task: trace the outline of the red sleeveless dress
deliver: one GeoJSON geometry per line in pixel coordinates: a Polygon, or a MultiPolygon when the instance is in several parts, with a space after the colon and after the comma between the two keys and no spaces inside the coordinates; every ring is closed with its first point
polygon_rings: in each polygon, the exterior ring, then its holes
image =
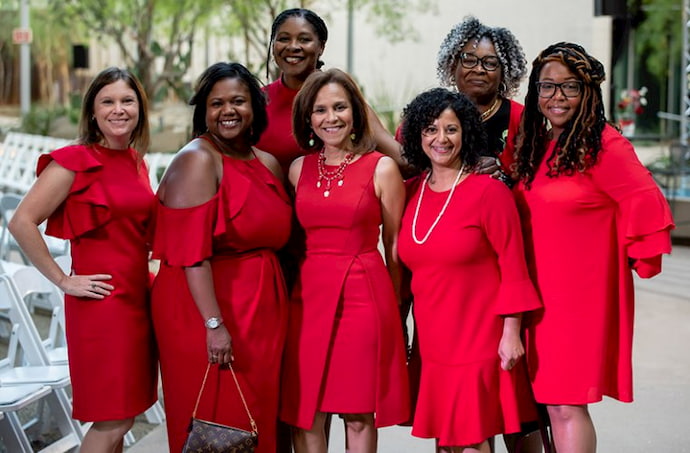
{"type": "Polygon", "coordinates": [[[410,411],[404,347],[400,318],[392,284],[381,254],[377,248],[381,222],[381,205],[374,192],[373,176],[376,165],[383,154],[371,151],[346,167],[343,186],[333,186],[328,197],[324,197],[324,187],[318,188],[317,154],[306,155],[296,191],[295,209],[298,219],[306,234],[306,257],[301,264],[299,280],[290,303],[290,316],[283,377],[281,419],[290,424],[305,429],[311,428],[316,412],[351,413],[376,413],[376,426],[388,426],[406,420],[410,411]]]}

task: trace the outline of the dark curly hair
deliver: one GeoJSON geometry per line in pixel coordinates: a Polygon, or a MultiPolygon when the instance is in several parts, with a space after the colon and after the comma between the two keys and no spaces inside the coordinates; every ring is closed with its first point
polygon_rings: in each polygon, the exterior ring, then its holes
{"type": "Polygon", "coordinates": [[[464,46],[472,39],[480,40],[486,37],[492,42],[501,65],[501,81],[498,94],[502,97],[511,97],[517,92],[520,82],[527,72],[527,62],[522,48],[518,40],[508,29],[500,27],[489,27],[482,24],[477,18],[469,16],[453,27],[441,44],[437,58],[437,75],[442,86],[456,87],[455,75],[460,53],[464,46]]]}
{"type": "MultiPolygon", "coordinates": [[[[280,26],[288,19],[292,17],[302,18],[310,24],[313,28],[315,33],[323,46],[325,47],[328,37],[328,30],[326,25],[322,18],[314,12],[305,8],[292,8],[281,12],[274,20],[272,25],[267,54],[266,65],[266,75],[267,79],[270,77],[269,72],[270,58],[272,49],[277,32],[280,26]]],[[[316,69],[320,69],[324,64],[323,60],[318,59],[316,65],[316,69]]]]}
{"type": "Polygon", "coordinates": [[[483,150],[487,149],[487,138],[478,110],[466,95],[443,88],[434,88],[418,95],[403,109],[402,121],[403,157],[420,172],[431,167],[431,161],[422,148],[422,130],[433,123],[445,109],[451,109],[459,119],[462,131],[462,143],[459,157],[466,166],[473,167],[477,164],[483,150]]]}
{"type": "Polygon", "coordinates": [[[544,158],[548,143],[548,121],[539,108],[537,85],[543,67],[550,62],[559,62],[566,66],[583,84],[580,103],[570,121],[564,126],[564,130],[558,138],[553,152],[548,158],[548,176],[556,177],[562,174],[571,175],[577,171],[582,172],[594,165],[601,147],[601,135],[607,121],[605,116],[601,85],[605,78],[604,66],[579,45],[566,42],[559,42],[543,50],[533,62],[525,103],[525,109],[521,126],[522,133],[517,145],[517,177],[528,187],[534,178],[536,170],[544,158]]]}
{"type": "Polygon", "coordinates": [[[206,101],[214,85],[219,81],[225,79],[238,79],[247,86],[250,93],[253,118],[252,126],[247,132],[247,139],[250,145],[256,144],[269,123],[266,110],[266,96],[262,90],[259,80],[240,63],[232,62],[219,62],[210,66],[202,73],[197,82],[195,92],[188,104],[194,106],[193,119],[193,137],[197,137],[207,131],[206,117],[207,109],[206,101]]]}

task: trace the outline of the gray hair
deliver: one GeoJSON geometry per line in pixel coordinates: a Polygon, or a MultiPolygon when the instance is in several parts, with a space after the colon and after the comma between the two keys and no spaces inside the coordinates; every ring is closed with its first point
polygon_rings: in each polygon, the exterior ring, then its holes
{"type": "Polygon", "coordinates": [[[511,97],[517,92],[520,82],[527,73],[527,62],[522,48],[518,40],[508,29],[500,27],[488,27],[472,16],[468,16],[464,20],[453,27],[441,44],[437,58],[437,75],[442,86],[456,87],[455,73],[459,59],[459,51],[472,39],[480,40],[485,37],[493,43],[502,69],[502,78],[499,87],[499,95],[503,97],[511,97]]]}

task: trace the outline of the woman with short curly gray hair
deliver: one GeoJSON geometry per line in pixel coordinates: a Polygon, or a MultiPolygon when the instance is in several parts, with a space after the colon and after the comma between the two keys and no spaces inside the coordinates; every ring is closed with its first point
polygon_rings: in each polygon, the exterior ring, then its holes
{"type": "Polygon", "coordinates": [[[527,63],[521,45],[513,34],[508,29],[500,27],[489,27],[483,24],[475,17],[469,16],[452,28],[440,46],[437,62],[437,74],[442,85],[453,87],[468,96],[479,110],[487,132],[489,143],[487,155],[500,159],[495,161],[498,167],[482,165],[481,172],[490,172],[501,179],[508,184],[512,184],[510,177],[514,160],[515,139],[523,109],[522,105],[508,99],[516,93],[519,85],[527,70],[527,63]]]}

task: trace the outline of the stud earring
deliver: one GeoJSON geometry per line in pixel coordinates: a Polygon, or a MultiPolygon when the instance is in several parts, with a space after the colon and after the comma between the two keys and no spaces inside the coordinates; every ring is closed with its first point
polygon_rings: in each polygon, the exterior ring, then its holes
{"type": "Polygon", "coordinates": [[[353,131],[350,135],[350,137],[351,141],[355,141],[356,137],[356,135],[353,131]]]}

